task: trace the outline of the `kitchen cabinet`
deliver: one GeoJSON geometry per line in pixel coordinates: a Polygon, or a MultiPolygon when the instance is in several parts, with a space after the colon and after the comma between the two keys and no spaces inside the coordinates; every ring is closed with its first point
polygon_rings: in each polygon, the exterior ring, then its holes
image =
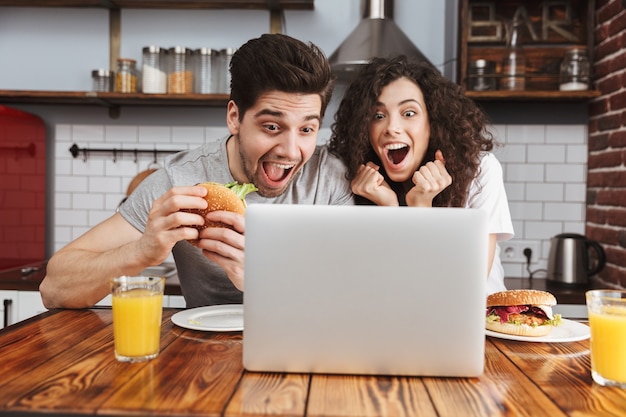
{"type": "Polygon", "coordinates": [[[37,291],[18,291],[17,298],[17,321],[21,321],[34,316],[40,313],[47,311],[46,307],[43,304],[40,293],[37,291]]]}
{"type": "Polygon", "coordinates": [[[0,328],[10,325],[29,318],[47,310],[44,306],[39,291],[32,291],[2,290],[0,294],[2,314],[3,319],[0,328]]]}
{"type": "MultiPolygon", "coordinates": [[[[2,316],[2,322],[0,322],[0,329],[12,324],[22,321],[41,313],[47,311],[42,301],[39,291],[0,290],[0,313],[2,316]]],[[[182,308],[187,307],[183,295],[164,295],[163,302],[163,307],[182,308]]],[[[111,296],[109,295],[95,305],[111,307],[111,296]]]]}
{"type": "MultiPolygon", "coordinates": [[[[270,33],[282,33],[282,14],[284,10],[314,10],[314,0],[180,0],[174,1],[168,0],[0,0],[0,7],[84,7],[109,9],[110,44],[109,62],[112,69],[120,53],[120,9],[223,9],[242,10],[249,9],[268,10],[270,14],[270,33]]],[[[228,94],[183,94],[179,95],[157,94],[137,94],[105,93],[86,91],[41,91],[19,90],[0,90],[0,104],[52,104],[91,105],[108,107],[112,117],[116,117],[117,110],[121,106],[187,106],[224,107],[228,99],[228,94]]]]}
{"type": "MultiPolygon", "coordinates": [[[[559,91],[559,70],[565,51],[573,46],[582,46],[587,48],[587,54],[591,69],[593,65],[593,41],[595,6],[595,0],[559,0],[547,2],[540,0],[459,0],[459,54],[457,64],[458,83],[467,90],[467,95],[475,100],[560,101],[582,101],[599,96],[600,92],[592,90],[572,91],[559,91]],[[491,61],[495,69],[484,76],[496,78],[496,87],[503,71],[502,64],[506,49],[507,30],[515,15],[520,17],[523,49],[526,59],[525,89],[520,91],[508,91],[497,89],[485,91],[475,91],[470,88],[470,64],[480,59],[491,61]]],[[[589,74],[592,82],[594,74],[589,74]]]]}
{"type": "Polygon", "coordinates": [[[13,323],[17,322],[17,310],[16,306],[17,302],[17,291],[7,290],[0,290],[0,311],[2,314],[2,322],[0,322],[0,328],[3,328],[13,323]]]}

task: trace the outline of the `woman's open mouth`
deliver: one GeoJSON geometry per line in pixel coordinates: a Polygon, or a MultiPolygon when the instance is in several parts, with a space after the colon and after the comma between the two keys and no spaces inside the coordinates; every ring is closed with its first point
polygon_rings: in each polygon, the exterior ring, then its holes
{"type": "Polygon", "coordinates": [[[385,147],[387,160],[392,165],[398,165],[402,163],[406,157],[409,151],[409,146],[405,144],[396,143],[394,144],[390,144],[385,147]]]}

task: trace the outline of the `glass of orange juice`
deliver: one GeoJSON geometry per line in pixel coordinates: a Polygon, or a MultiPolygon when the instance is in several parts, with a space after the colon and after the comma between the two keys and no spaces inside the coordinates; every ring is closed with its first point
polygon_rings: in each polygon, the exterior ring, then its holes
{"type": "Polygon", "coordinates": [[[140,362],[152,359],[158,355],[160,347],[160,334],[162,314],[162,305],[165,277],[139,276],[121,276],[113,279],[111,283],[112,295],[113,325],[115,356],[121,362],[140,362]]]}
{"type": "Polygon", "coordinates": [[[614,386],[626,388],[626,291],[614,290],[591,290],[586,292],[586,299],[591,335],[590,341],[591,355],[591,368],[593,380],[602,386],[614,386]]]}

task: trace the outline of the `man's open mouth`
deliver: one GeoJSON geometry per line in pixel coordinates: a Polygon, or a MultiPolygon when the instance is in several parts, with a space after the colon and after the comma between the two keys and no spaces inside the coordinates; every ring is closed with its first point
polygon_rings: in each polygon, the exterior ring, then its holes
{"type": "Polygon", "coordinates": [[[390,144],[385,147],[386,151],[387,160],[393,165],[397,165],[401,163],[405,159],[407,155],[409,150],[409,146],[405,144],[401,144],[397,143],[398,144],[390,144]]]}
{"type": "Polygon", "coordinates": [[[265,173],[267,178],[272,182],[279,183],[284,180],[288,177],[295,164],[283,164],[272,162],[263,162],[263,169],[265,173]]]}

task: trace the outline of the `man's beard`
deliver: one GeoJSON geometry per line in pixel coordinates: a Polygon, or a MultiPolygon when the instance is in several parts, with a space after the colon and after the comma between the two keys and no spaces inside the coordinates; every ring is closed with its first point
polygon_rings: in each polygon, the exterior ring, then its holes
{"type": "Polygon", "coordinates": [[[257,194],[265,198],[273,198],[282,195],[287,189],[293,178],[293,177],[285,184],[283,188],[278,189],[274,188],[269,188],[264,186],[265,182],[260,178],[262,174],[258,172],[263,170],[263,165],[260,160],[256,171],[250,169],[247,164],[247,160],[241,146],[239,146],[239,155],[243,171],[245,175],[258,189],[257,194]]]}

